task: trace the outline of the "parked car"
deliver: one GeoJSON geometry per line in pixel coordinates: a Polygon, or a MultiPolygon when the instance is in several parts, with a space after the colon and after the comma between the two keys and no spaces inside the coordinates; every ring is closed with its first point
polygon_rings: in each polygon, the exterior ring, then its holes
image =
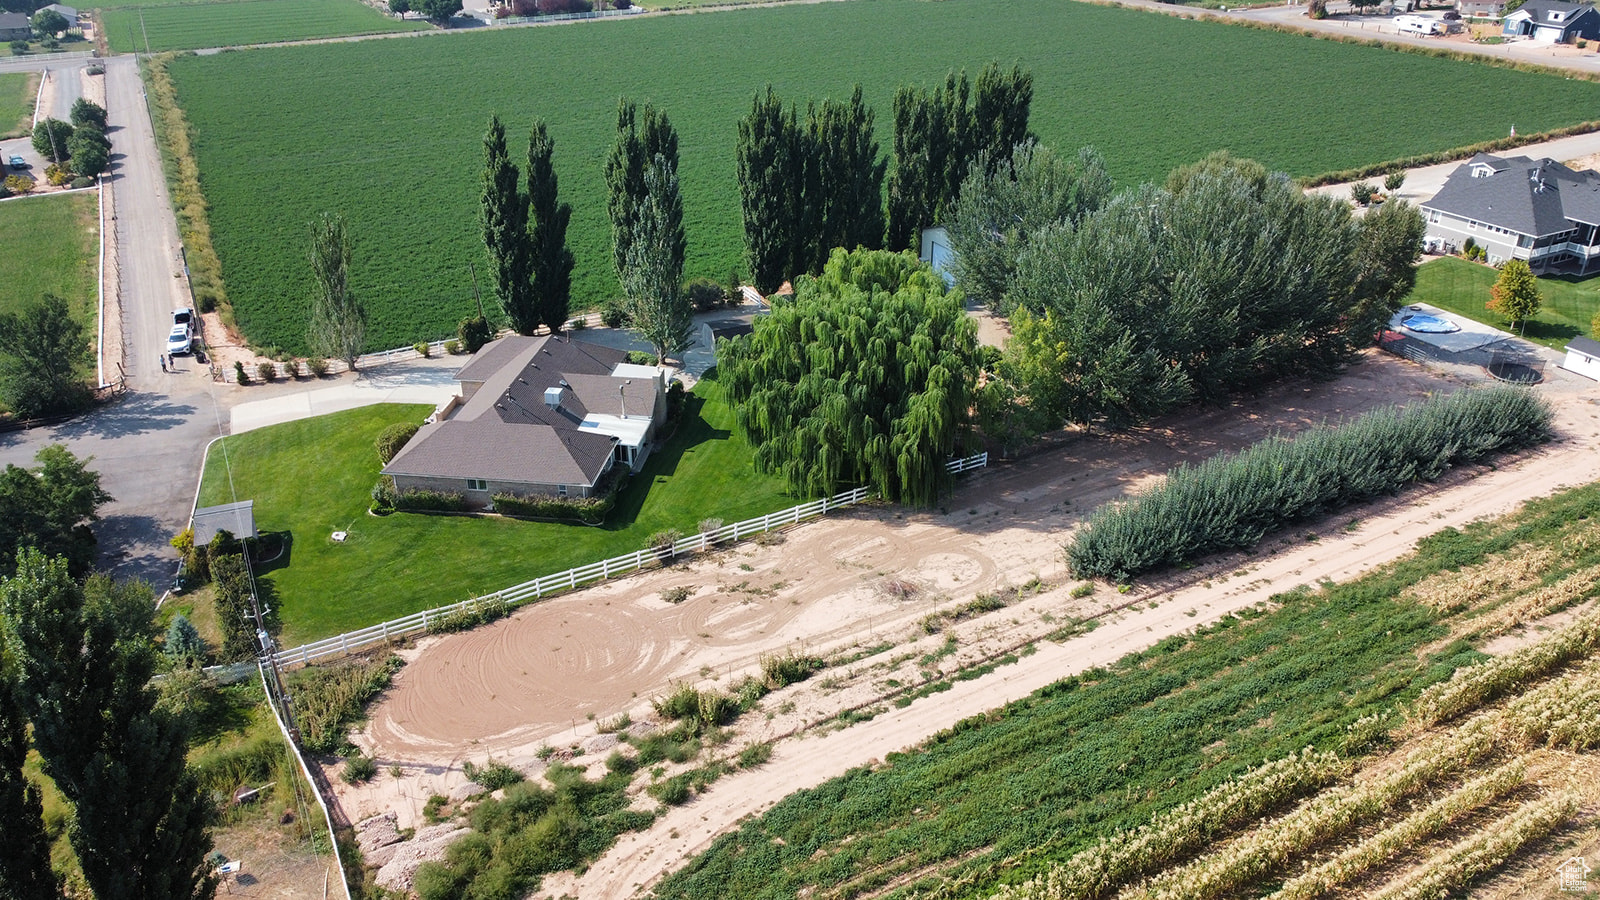
{"type": "Polygon", "coordinates": [[[192,309],[188,308],[179,308],[172,311],[172,319],[174,325],[184,325],[192,330],[194,326],[194,313],[192,309]]]}
{"type": "Polygon", "coordinates": [[[13,155],[9,157],[8,163],[12,167],[18,169],[26,169],[30,167],[25,159],[18,155],[13,155]]]}
{"type": "Polygon", "coordinates": [[[174,325],[168,339],[167,346],[167,352],[171,355],[187,354],[191,352],[193,339],[192,333],[187,325],[174,325]]]}

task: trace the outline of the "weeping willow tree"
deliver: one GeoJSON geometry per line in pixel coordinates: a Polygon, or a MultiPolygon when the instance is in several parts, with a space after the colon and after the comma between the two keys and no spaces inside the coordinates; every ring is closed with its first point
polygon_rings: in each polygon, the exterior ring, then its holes
{"type": "Polygon", "coordinates": [[[819,277],[799,279],[793,301],[775,303],[772,314],[758,320],[753,334],[717,345],[719,370],[738,415],[739,426],[756,448],[757,470],[782,474],[791,490],[806,495],[828,494],[849,483],[873,483],[890,500],[916,505],[933,505],[951,480],[944,466],[967,437],[978,355],[975,326],[965,314],[959,293],[947,293],[941,278],[909,253],[836,249],[819,277]]]}

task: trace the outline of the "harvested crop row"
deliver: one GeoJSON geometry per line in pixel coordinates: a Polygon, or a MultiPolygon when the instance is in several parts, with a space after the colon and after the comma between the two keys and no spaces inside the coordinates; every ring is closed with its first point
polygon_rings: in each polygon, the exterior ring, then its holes
{"type": "Polygon", "coordinates": [[[1371,900],[1420,900],[1442,897],[1499,867],[1512,855],[1529,843],[1549,833],[1569,818],[1578,808],[1578,796],[1568,792],[1562,792],[1522,808],[1488,825],[1479,832],[1436,855],[1411,873],[1388,885],[1371,900]]]}
{"type": "Polygon", "coordinates": [[[1124,898],[1208,900],[1235,895],[1240,887],[1262,876],[1311,845],[1344,834],[1362,822],[1390,808],[1394,803],[1493,754],[1497,741],[1493,731],[1482,727],[1453,731],[1410,752],[1404,765],[1391,773],[1366,782],[1334,787],[1310,798],[1293,811],[1184,866],[1165,872],[1149,883],[1122,893],[1124,898]]]}
{"type": "Polygon", "coordinates": [[[1600,590],[1600,564],[1572,572],[1558,581],[1523,596],[1468,623],[1471,630],[1483,635],[1497,635],[1537,618],[1560,611],[1593,595],[1600,590]]]}
{"type": "Polygon", "coordinates": [[[1396,491],[1413,482],[1434,480],[1452,465],[1547,441],[1553,412],[1544,401],[1526,390],[1501,386],[1433,398],[1411,407],[1379,409],[1345,425],[1315,429],[1293,439],[1270,438],[1235,454],[1220,454],[1196,466],[1174,468],[1164,483],[1129,502],[1100,507],[1068,548],[1068,561],[1077,576],[1127,579],[1137,574],[1178,565],[1214,552],[1250,549],[1274,529],[1396,491]]]}
{"type": "Polygon", "coordinates": [[[1595,710],[1600,709],[1600,659],[1590,663],[1581,670],[1529,694],[1525,694],[1508,704],[1505,711],[1506,720],[1524,741],[1577,751],[1589,750],[1600,744],[1600,717],[1595,716],[1595,710]]]}
{"type": "Polygon", "coordinates": [[[1446,720],[1478,706],[1518,686],[1540,678],[1600,647],[1600,614],[1592,612],[1561,631],[1514,653],[1456,670],[1451,679],[1425,689],[1413,705],[1412,718],[1417,725],[1424,727],[1446,720]]]}
{"type": "Polygon", "coordinates": [[[1067,897],[1091,899],[1191,852],[1213,839],[1218,833],[1344,774],[1349,766],[1334,753],[1316,753],[1308,747],[1299,754],[1268,762],[1217,786],[1199,798],[1154,817],[1148,825],[1114,834],[1024,884],[1003,887],[995,896],[997,900],[1052,900],[1067,897]]]}
{"type": "Polygon", "coordinates": [[[1442,572],[1417,584],[1402,595],[1442,612],[1449,612],[1468,608],[1536,585],[1559,554],[1558,548],[1549,546],[1536,548],[1517,547],[1494,556],[1482,563],[1453,572],[1442,572]]]}
{"type": "Polygon", "coordinates": [[[1491,772],[1477,778],[1377,834],[1347,849],[1334,858],[1289,881],[1277,892],[1269,896],[1269,900],[1314,900],[1328,894],[1421,839],[1431,836],[1462,817],[1506,795],[1524,782],[1526,767],[1521,759],[1503,765],[1491,772]]]}

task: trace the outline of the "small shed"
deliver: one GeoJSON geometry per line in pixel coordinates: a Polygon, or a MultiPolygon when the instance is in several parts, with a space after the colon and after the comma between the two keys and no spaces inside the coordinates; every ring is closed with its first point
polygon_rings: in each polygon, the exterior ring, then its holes
{"type": "Polygon", "coordinates": [[[934,226],[922,229],[920,239],[920,248],[919,259],[932,265],[933,270],[940,275],[949,287],[954,285],[954,277],[950,270],[957,254],[951,247],[949,235],[945,226],[934,226]]]}
{"type": "Polygon", "coordinates": [[[1566,356],[1562,364],[1563,368],[1600,382],[1600,341],[1580,336],[1571,339],[1566,347],[1566,356]]]}
{"type": "Polygon", "coordinates": [[[226,530],[236,538],[258,538],[253,512],[253,500],[247,500],[227,504],[195,509],[192,524],[195,545],[208,544],[219,531],[226,530]]]}
{"type": "Polygon", "coordinates": [[[72,7],[60,4],[51,4],[41,8],[41,10],[50,10],[56,12],[66,18],[68,22],[74,26],[78,25],[79,13],[77,9],[72,7]]]}
{"type": "Polygon", "coordinates": [[[699,334],[699,343],[708,348],[715,348],[715,341],[720,338],[730,339],[736,337],[753,333],[754,327],[751,321],[740,319],[723,319],[703,322],[700,327],[699,334]]]}

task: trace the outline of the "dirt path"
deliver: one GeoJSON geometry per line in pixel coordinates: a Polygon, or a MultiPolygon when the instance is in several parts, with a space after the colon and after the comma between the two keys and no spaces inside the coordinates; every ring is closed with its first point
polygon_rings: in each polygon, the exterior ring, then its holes
{"type": "MultiPolygon", "coordinates": [[[[1327,383],[1295,383],[1224,408],[1204,410],[1128,434],[1069,438],[1026,459],[983,473],[965,486],[942,512],[859,511],[793,529],[779,547],[746,546],[681,566],[627,578],[530,607],[492,626],[419,645],[359,740],[385,765],[405,765],[410,776],[343,791],[341,802],[353,820],[389,807],[405,815],[429,795],[460,785],[459,761],[492,755],[515,764],[530,762],[539,746],[591,745],[596,728],[586,719],[648,714],[648,700],[677,680],[701,681],[752,669],[761,654],[801,644],[815,652],[864,643],[876,635],[912,632],[930,605],[903,602],[882,589],[891,580],[906,580],[954,602],[1036,577],[1062,580],[1061,541],[1082,512],[1126,492],[1176,464],[1240,447],[1273,433],[1456,387],[1458,383],[1374,352],[1343,378],[1327,383]],[[661,600],[662,590],[691,587],[694,596],[676,607],[661,600]]],[[[1251,561],[1251,582],[1224,577],[1167,591],[1153,583],[1133,597],[1152,601],[1067,644],[1040,644],[1038,652],[987,676],[841,731],[782,742],[762,769],[724,778],[693,803],[670,811],[645,833],[628,835],[580,880],[547,880],[547,891],[587,897],[625,896],[658,878],[740,820],[791,793],[918,742],[956,720],[1002,704],[1087,666],[1101,664],[1299,584],[1347,578],[1409,551],[1419,536],[1500,512],[1558,486],[1600,479],[1600,457],[1592,448],[1600,429],[1590,383],[1563,382],[1548,392],[1561,408],[1562,441],[1509,467],[1456,473],[1455,480],[1358,513],[1362,523],[1251,561]]],[[[1041,598],[1044,603],[1065,604],[1065,587],[1041,598]]],[[[992,615],[1016,621],[1010,609],[992,615]]]]}

